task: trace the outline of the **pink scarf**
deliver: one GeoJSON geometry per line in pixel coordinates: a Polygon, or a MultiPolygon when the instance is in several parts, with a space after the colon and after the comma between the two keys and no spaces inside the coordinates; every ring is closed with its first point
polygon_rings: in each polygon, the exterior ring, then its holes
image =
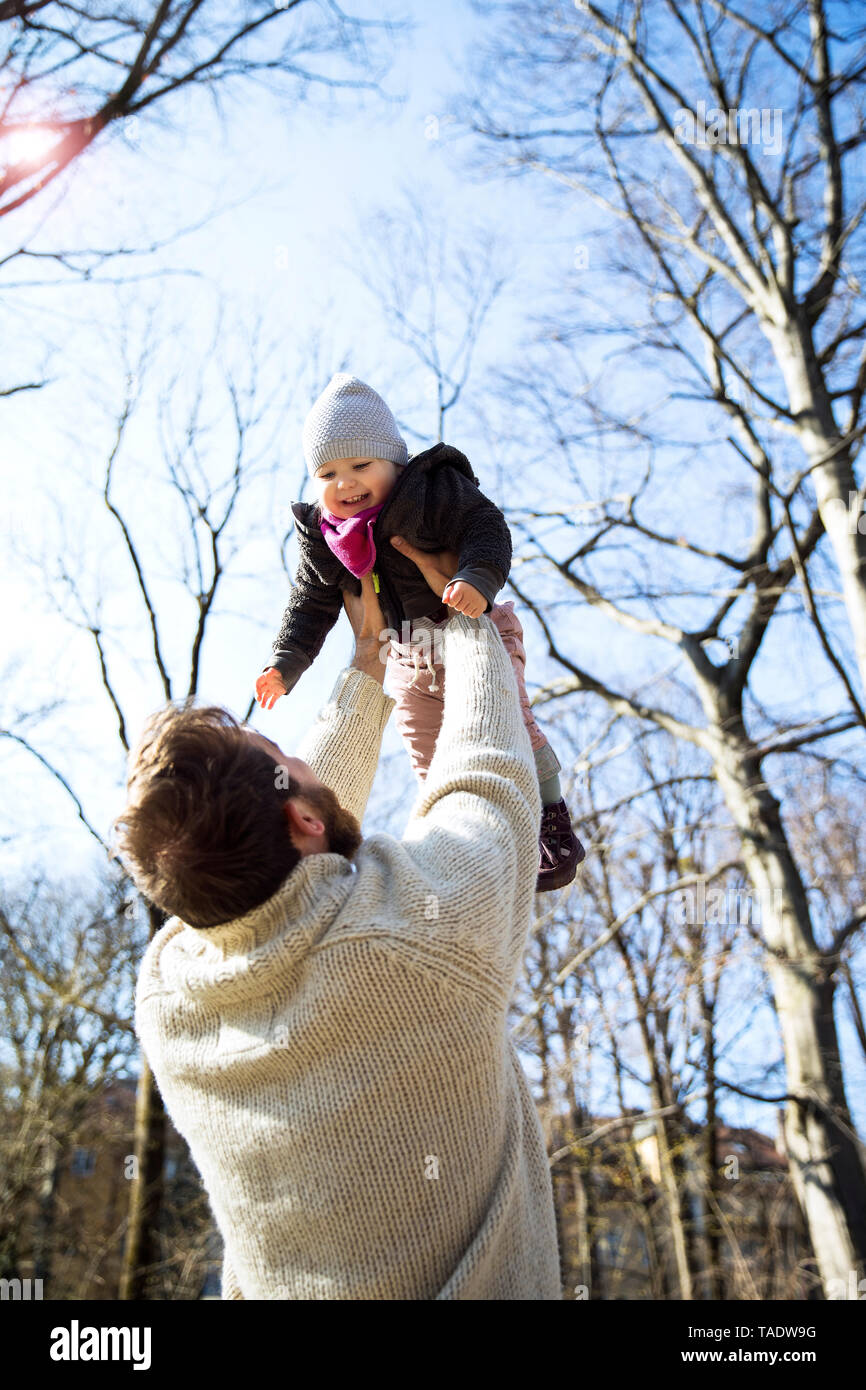
{"type": "Polygon", "coordinates": [[[373,569],[376,558],[376,550],[372,535],[373,525],[385,502],[381,502],[349,517],[341,518],[333,515],[322,509],[320,527],[327,545],[347,569],[358,578],[365,576],[373,569]]]}

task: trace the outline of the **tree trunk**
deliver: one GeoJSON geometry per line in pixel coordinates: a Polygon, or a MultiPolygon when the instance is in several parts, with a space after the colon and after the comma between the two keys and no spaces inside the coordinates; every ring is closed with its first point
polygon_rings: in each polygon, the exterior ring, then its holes
{"type": "Polygon", "coordinates": [[[785,382],[789,406],[795,417],[795,429],[810,464],[817,465],[811,471],[819,512],[839,568],[846,611],[850,623],[862,686],[866,692],[866,515],[857,501],[857,488],[848,447],[839,447],[842,435],[838,428],[804,309],[799,306],[795,317],[789,317],[783,325],[762,322],[763,331],[771,343],[785,382]]]}
{"type": "MultiPolygon", "coordinates": [[[[693,1300],[693,1287],[677,1179],[669,1144],[665,1117],[658,1115],[654,1120],[661,1183],[673,1245],[680,1297],[684,1302],[693,1300]]],[[[619,933],[615,940],[625,965],[637,1011],[637,1018],[649,1071],[649,1092],[652,1111],[658,1111],[670,1102],[670,1093],[661,1074],[648,1023],[646,1002],[641,996],[628,948],[619,933]]]]}
{"type": "Polygon", "coordinates": [[[714,1012],[702,980],[699,991],[707,1092],[705,1125],[702,1137],[702,1152],[697,1160],[703,1168],[703,1175],[709,1200],[705,1201],[703,1191],[700,1198],[704,1212],[706,1251],[705,1296],[712,1301],[721,1301],[723,1297],[721,1270],[721,1234],[717,1218],[712,1208],[712,1198],[720,1204],[719,1180],[717,1166],[716,1058],[714,1028],[714,1012]]]}
{"type": "Polygon", "coordinates": [[[761,776],[760,763],[738,716],[723,718],[718,706],[714,718],[715,768],[727,804],[742,837],[744,861],[760,901],[763,936],[767,944],[767,967],[782,1035],[789,1099],[785,1114],[785,1136],[794,1187],[804,1215],[827,1297],[844,1297],[853,1273],[866,1264],[866,1173],[848,1110],[832,1004],[835,982],[815,942],[807,898],[782,825],[778,804],[761,776]]]}
{"type": "MultiPolygon", "coordinates": [[[[593,1182],[593,1153],[578,1151],[570,1156],[570,1172],[572,1180],[577,1218],[577,1237],[579,1273],[579,1282],[587,1286],[589,1298],[599,1300],[605,1297],[602,1268],[598,1255],[597,1243],[594,1237],[596,1210],[596,1192],[593,1182]]],[[[592,1119],[580,1102],[574,1082],[573,1076],[570,1091],[572,1132],[576,1134],[592,1119]]],[[[562,1035],[570,1043],[572,1034],[570,1030],[562,1035]]]]}
{"type": "Polygon", "coordinates": [[[625,1156],[634,1195],[634,1200],[644,1238],[647,1260],[647,1267],[650,1298],[657,1301],[664,1301],[666,1293],[664,1275],[657,1242],[652,1213],[654,1198],[646,1195],[645,1190],[647,1185],[645,1176],[636,1159],[631,1138],[625,1142],[625,1156]]]}
{"type": "Polygon", "coordinates": [[[577,1284],[586,1287],[588,1298],[598,1297],[599,1293],[597,1282],[593,1277],[591,1247],[589,1227],[589,1201],[581,1163],[577,1155],[572,1155],[569,1162],[569,1172],[573,1190],[576,1224],[577,1268],[577,1284]]]}
{"type": "MultiPolygon", "coordinates": [[[[135,1175],[131,1182],[126,1237],[118,1296],[120,1300],[140,1301],[145,1298],[149,1271],[159,1259],[158,1234],[164,1189],[164,1169],[166,1113],[147,1060],[142,1057],[136,1100],[134,1145],[135,1175]]],[[[148,903],[151,940],[166,919],[160,910],[148,903]]]]}
{"type": "Polygon", "coordinates": [[[50,1135],[46,1138],[43,1159],[43,1173],[39,1188],[34,1240],[34,1262],[33,1277],[47,1284],[51,1276],[51,1268],[57,1188],[63,1158],[61,1147],[54,1136],[50,1135]]]}
{"type": "Polygon", "coordinates": [[[126,1239],[118,1299],[140,1301],[146,1297],[146,1287],[149,1271],[158,1261],[158,1225],[162,1203],[165,1136],[165,1111],[151,1071],[143,1058],[137,1090],[134,1151],[136,1162],[136,1176],[132,1178],[126,1239]]]}

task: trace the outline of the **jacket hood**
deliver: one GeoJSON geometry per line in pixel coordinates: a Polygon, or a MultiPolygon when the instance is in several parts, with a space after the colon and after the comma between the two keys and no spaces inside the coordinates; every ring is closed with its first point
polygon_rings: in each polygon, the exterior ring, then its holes
{"type": "MultiPolygon", "coordinates": [[[[455,447],[439,442],[431,447],[410,457],[408,462],[400,472],[394,489],[386,501],[390,500],[396,490],[419,478],[421,474],[433,472],[442,467],[455,468],[477,486],[481,486],[467,457],[455,447]]],[[[317,537],[319,533],[320,512],[318,504],[310,502],[293,502],[292,511],[299,530],[317,537]]]]}

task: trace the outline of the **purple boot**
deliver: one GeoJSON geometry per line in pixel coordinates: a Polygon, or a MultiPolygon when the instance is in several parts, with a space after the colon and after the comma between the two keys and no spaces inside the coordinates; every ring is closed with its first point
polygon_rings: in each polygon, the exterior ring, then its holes
{"type": "Polygon", "coordinates": [[[557,803],[543,806],[539,839],[540,858],[536,892],[546,892],[564,887],[574,880],[578,867],[585,858],[585,849],[572,827],[568,810],[564,800],[560,799],[557,803]]]}

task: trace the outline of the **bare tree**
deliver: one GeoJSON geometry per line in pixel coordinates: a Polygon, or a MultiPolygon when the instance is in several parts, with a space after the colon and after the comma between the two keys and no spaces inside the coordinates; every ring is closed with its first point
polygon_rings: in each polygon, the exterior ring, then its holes
{"type": "MultiPolygon", "coordinates": [[[[437,439],[443,440],[446,417],[465,394],[487,318],[506,286],[510,272],[503,244],[487,226],[463,227],[456,234],[443,218],[430,215],[421,190],[407,183],[403,188],[399,199],[364,220],[345,260],[370,294],[386,331],[425,369],[427,399],[432,403],[437,439]]],[[[417,433],[401,419],[401,426],[409,435],[417,433]]]]}
{"type": "Polygon", "coordinates": [[[765,470],[768,434],[799,445],[807,462],[783,493],[789,503],[809,481],[839,569],[863,688],[866,684],[866,484],[858,487],[853,469],[862,444],[866,365],[859,299],[864,267],[866,193],[860,172],[866,78],[864,38],[856,9],[836,11],[831,26],[823,0],[773,6],[755,18],[723,0],[641,0],[625,13],[615,3],[529,4],[506,4],[507,29],[497,29],[475,101],[464,105],[464,119],[478,136],[502,149],[510,168],[542,173],[572,192],[587,196],[630,232],[629,253],[617,267],[623,288],[634,286],[647,316],[639,325],[624,315],[619,324],[665,355],[678,354],[685,392],[727,415],[738,447],[755,470],[765,470]],[[540,63],[546,79],[541,91],[534,80],[540,63]]]}
{"type": "Polygon", "coordinates": [[[92,1097],[117,1077],[127,1073],[137,1047],[128,1014],[140,945],[124,884],[116,874],[108,877],[98,890],[68,892],[73,885],[53,886],[40,879],[8,895],[0,907],[0,1010],[5,1057],[2,1069],[2,1186],[0,1190],[0,1261],[4,1276],[17,1277],[23,1256],[32,1260],[34,1277],[51,1286],[58,1178],[71,1153],[92,1097]]]}
{"type": "MultiPolygon", "coordinates": [[[[205,383],[206,373],[220,363],[220,326],[195,378],[188,366],[159,392],[162,463],[149,486],[163,498],[160,524],[147,526],[147,512],[141,506],[142,480],[129,472],[126,459],[149,372],[155,371],[155,327],[136,362],[127,362],[126,397],[118,413],[97,496],[99,511],[91,510],[92,536],[112,554],[113,585],[124,583],[129,602],[139,608],[135,626],[140,649],[148,652],[155,697],[168,701],[198,693],[204,647],[218,611],[218,601],[242,543],[270,528],[267,506],[255,513],[248,503],[274,469],[274,442],[282,428],[292,383],[265,384],[260,377],[260,360],[268,355],[254,334],[242,373],[221,363],[223,401],[216,407],[214,382],[205,383]],[[177,643],[178,595],[189,620],[185,642],[177,643]],[[172,576],[173,594],[166,599],[164,574],[172,576]]],[[[159,1261],[158,1229],[163,1189],[165,1112],[148,1065],[141,1059],[135,1123],[136,1177],[132,1184],[121,1298],[145,1297],[150,1276],[159,1261]]],[[[92,650],[95,677],[113,720],[119,753],[128,754],[133,736],[125,706],[122,652],[130,618],[119,626],[105,619],[104,600],[85,555],[80,571],[60,548],[44,566],[51,596],[59,611],[86,636],[92,650]]],[[[39,722],[30,718],[25,731],[14,727],[0,730],[0,735],[35,759],[68,793],[83,824],[106,851],[109,847],[62,767],[39,749],[39,722]]],[[[149,938],[160,928],[165,915],[151,903],[144,903],[149,938]]]]}
{"type": "Polygon", "coordinates": [[[649,382],[632,371],[621,399],[609,361],[588,370],[580,351],[586,324],[561,295],[545,326],[551,357],[508,378],[509,410],[518,390],[578,500],[587,497],[588,445],[618,444],[608,470],[622,474],[631,456],[642,455],[642,478],[598,503],[588,531],[559,504],[523,509],[519,517],[539,598],[529,597],[530,568],[514,575],[512,588],[534,611],[564,678],[548,685],[547,699],[592,692],[617,711],[670,733],[702,753],[720,785],[752,886],[762,905],[765,958],[785,1045],[787,1146],[797,1189],[826,1287],[866,1264],[866,1170],[845,1097],[833,1003],[842,952],[866,916],[862,900],[818,940],[800,868],[765,769],[770,759],[865,724],[863,702],[809,576],[826,533],[838,568],[857,658],[866,672],[866,544],[853,463],[860,445],[866,368],[856,303],[862,210],[852,159],[866,138],[858,114],[863,92],[862,35],[852,15],[838,14],[844,29],[830,36],[821,0],[780,8],[764,24],[717,0],[656,1],[622,10],[612,5],[506,4],[507,26],[491,25],[491,50],[466,119],[484,146],[494,141],[513,170],[542,173],[571,194],[584,194],[625,229],[620,246],[610,235],[609,311],[594,318],[595,331],[634,344],[634,365],[653,372],[649,382]],[[783,595],[799,586],[842,701],[834,712],[781,721],[762,709],[749,689],[752,673],[783,595]],[[645,656],[668,644],[681,663],[666,700],[648,701],[570,655],[543,609],[565,593],[644,641],[645,656]],[[709,100],[725,113],[767,103],[788,114],[776,180],[771,181],[746,140],[703,139],[693,130],[709,100]],[[718,519],[708,540],[699,513],[677,505],[675,490],[702,449],[725,461],[706,514],[718,519]],[[733,426],[726,444],[704,427],[697,442],[682,439],[690,424],[705,422],[682,402],[707,403],[733,426]],[[738,467],[751,476],[752,533],[742,546],[743,488],[723,490],[738,467]],[[604,567],[610,546],[629,541],[633,576],[604,567]],[[806,463],[785,477],[792,441],[805,453],[806,463]],[[679,449],[664,489],[658,459],[679,449]],[[660,520],[662,498],[677,522],[660,520]],[[684,621],[681,596],[691,596],[690,617],[684,621]]]}
{"type": "MultiPolygon", "coordinates": [[[[75,178],[78,160],[115,133],[130,137],[135,147],[148,128],[183,120],[184,104],[207,95],[218,118],[224,120],[223,97],[241,87],[269,90],[279,102],[298,108],[317,93],[331,107],[345,96],[361,103],[368,94],[383,102],[395,100],[381,85],[397,40],[407,27],[402,21],[347,14],[335,0],[246,0],[242,6],[224,6],[216,0],[139,0],[119,6],[74,5],[55,0],[0,0],[0,215],[10,233],[0,253],[0,270],[6,295],[59,285],[71,278],[84,282],[117,283],[156,276],[200,275],[199,269],[140,268],[139,263],[214,219],[238,194],[221,195],[209,210],[198,207],[164,237],[138,239],[132,234],[112,245],[75,244],[50,221],[75,178]],[[41,219],[22,223],[14,217],[38,206],[41,219]]],[[[46,352],[43,362],[0,384],[0,398],[38,390],[54,379],[52,352],[46,352]]],[[[32,343],[37,331],[31,314],[27,334],[32,343]]],[[[139,157],[146,162],[148,146],[142,140],[139,157]]]]}
{"type": "Polygon", "coordinates": [[[594,803],[605,787],[600,768],[589,767],[578,823],[591,829],[593,852],[567,900],[541,914],[529,960],[528,983],[535,1002],[516,1034],[542,1064],[542,1090],[573,1086],[573,1108],[564,1107],[560,1144],[550,1158],[565,1237],[566,1283],[577,1280],[580,1297],[718,1298],[803,1297],[798,1222],[791,1230],[793,1194],[785,1174],[765,1165],[754,1180],[747,1168],[731,1173],[718,1101],[731,1098],[728,1078],[757,1074],[747,1043],[754,1016],[768,1007],[761,987],[750,1006],[742,991],[761,982],[753,895],[732,863],[709,868],[728,835],[714,779],[688,770],[690,752],[662,734],[633,739],[613,761],[635,755],[635,792],[608,805],[594,803]],[[603,1109],[613,1088],[620,1119],[598,1119],[603,1109]],[[576,1016],[564,1025],[563,1001],[576,1002],[576,1016]],[[627,1103],[638,1085],[645,1098],[643,1110],[627,1103]],[[734,971],[719,1009],[720,982],[734,971]],[[705,902],[693,893],[697,882],[707,891],[705,902]],[[685,891],[677,885],[694,874],[685,891]]]}
{"type": "MultiPolygon", "coordinates": [[[[511,580],[515,592],[535,613],[552,657],[568,675],[548,687],[547,698],[560,699],[570,691],[592,692],[614,709],[676,736],[707,756],[740,839],[740,853],[760,903],[767,964],[784,1038],[790,1103],[787,1110],[788,1148],[811,1236],[826,1280],[847,1278],[866,1252],[865,1178],[860,1144],[853,1131],[844,1090],[833,1010],[833,995],[842,949],[866,918],[863,902],[834,926],[822,945],[816,938],[802,874],[790,846],[777,797],[770,790],[762,764],[774,754],[788,753],[860,723],[844,713],[750,733],[746,699],[749,676],[777,605],[795,571],[790,555],[770,565],[764,521],[768,500],[759,483],[756,500],[756,531],[745,558],[740,592],[751,592],[751,606],[730,644],[734,654],[716,665],[704,645],[718,635],[718,623],[731,604],[727,598],[709,622],[690,629],[664,618],[638,616],[625,602],[611,600],[586,574],[593,546],[588,541],[564,558],[555,557],[530,526],[526,531],[528,543],[565,585],[629,631],[672,642],[685,657],[705,722],[682,716],[682,693],[666,705],[629,694],[588,670],[564,650],[539,602],[531,598],[521,582],[511,580]],[[806,1180],[818,1163],[825,1176],[820,1187],[806,1180]]],[[[820,521],[814,520],[804,550],[820,535],[820,521]]],[[[604,522],[603,533],[616,523],[604,522]]]]}
{"type": "Polygon", "coordinates": [[[0,151],[7,151],[0,183],[0,217],[32,201],[65,172],[115,122],[171,109],[176,96],[199,88],[218,104],[220,89],[244,80],[291,92],[301,99],[314,87],[378,91],[385,64],[383,44],[403,26],[389,20],[348,15],[332,0],[320,6],[307,0],[284,0],[274,6],[254,0],[234,10],[208,0],[139,0],[133,5],[104,10],[92,5],[78,6],[52,0],[4,0],[0,5],[0,79],[0,151]]]}
{"type": "MultiPolygon", "coordinates": [[[[672,1001],[687,1001],[694,987],[687,934],[700,938],[705,981],[719,963],[718,951],[709,949],[713,928],[700,923],[678,928],[671,914],[676,895],[695,883],[700,842],[710,831],[693,812],[719,798],[707,774],[676,760],[677,744],[668,739],[656,760],[647,736],[625,741],[612,760],[603,740],[622,719],[600,718],[598,730],[582,750],[580,784],[571,788],[579,830],[589,846],[589,858],[570,894],[538,915],[528,960],[529,1008],[525,990],[518,991],[515,1036],[525,1046],[535,1036],[543,1100],[560,1118],[559,1133],[571,1136],[565,1145],[556,1144],[552,1162],[561,1202],[572,1206],[567,1179],[572,1183],[576,1225],[578,1283],[597,1297],[617,1296],[610,1261],[599,1261],[597,1246],[604,1232],[636,1250],[640,1231],[656,1296],[692,1297],[696,1276],[703,1272],[704,1254],[694,1251],[687,1168],[682,1155],[689,1093],[696,1090],[693,1079],[677,1074],[672,1053],[686,1053],[691,1043],[689,1020],[672,1001]],[[597,959],[614,951],[621,964],[610,969],[610,978],[627,984],[632,1005],[629,1021],[645,1064],[646,1111],[653,1116],[666,1221],[662,1240],[644,1197],[642,1180],[629,1144],[633,1122],[620,1088],[624,1067],[617,1038],[623,1027],[621,1015],[614,1024],[600,985],[594,998],[591,982],[597,959]],[[630,1174],[636,1232],[623,1232],[624,1210],[618,1185],[605,1197],[605,1163],[595,1169],[587,1136],[598,1128],[592,1108],[603,1077],[590,1084],[591,1059],[606,1034],[628,1138],[620,1154],[630,1174]],[[634,782],[632,794],[607,806],[598,804],[613,761],[619,783],[630,776],[620,764],[629,763],[634,782]],[[672,1269],[666,1274],[668,1239],[672,1246],[672,1269]],[[592,1027],[591,1017],[600,1013],[603,1025],[592,1027]]],[[[732,864],[726,860],[704,877],[712,881],[729,873],[732,864]]]]}

